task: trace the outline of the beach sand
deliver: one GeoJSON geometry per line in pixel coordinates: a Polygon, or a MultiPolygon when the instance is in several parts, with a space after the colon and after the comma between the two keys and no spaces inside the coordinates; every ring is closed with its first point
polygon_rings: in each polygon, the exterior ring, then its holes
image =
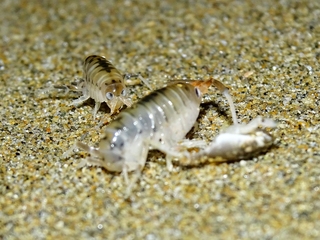
{"type": "MultiPolygon", "coordinates": [[[[320,239],[320,138],[319,121],[320,33],[320,1],[297,1],[248,1],[129,1],[15,1],[3,0],[1,6],[0,98],[1,123],[0,172],[0,239],[246,239],[320,239]],[[253,159],[215,164],[209,163],[187,168],[175,163],[173,172],[167,171],[164,154],[157,151],[150,151],[147,162],[129,200],[124,199],[125,183],[122,175],[97,167],[75,168],[87,155],[83,150],[65,159],[60,156],[79,139],[91,146],[97,146],[105,128],[94,129],[108,110],[105,104],[99,111],[95,120],[92,115],[94,101],[90,100],[77,107],[69,105],[79,96],[75,93],[47,92],[42,90],[56,85],[66,85],[82,77],[82,65],[85,57],[92,54],[103,55],[124,73],[141,74],[155,90],[176,79],[218,79],[228,86],[235,102],[239,118],[243,124],[258,116],[272,118],[279,124],[271,133],[274,137],[274,145],[266,152],[253,159]]],[[[188,134],[188,138],[210,141],[232,122],[228,104],[224,98],[213,86],[204,97],[197,126],[188,134]]],[[[144,83],[128,86],[130,98],[135,102],[152,91],[144,83]]]]}

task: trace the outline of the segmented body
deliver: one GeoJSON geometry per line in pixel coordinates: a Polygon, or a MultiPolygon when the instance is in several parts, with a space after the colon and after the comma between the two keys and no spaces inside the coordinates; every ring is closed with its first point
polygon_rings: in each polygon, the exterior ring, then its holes
{"type": "Polygon", "coordinates": [[[83,95],[72,103],[73,105],[77,105],[82,103],[90,98],[94,99],[95,103],[95,107],[93,111],[94,119],[100,107],[102,102],[106,102],[106,103],[110,109],[109,115],[111,115],[125,104],[125,105],[129,106],[133,105],[131,99],[127,96],[127,92],[126,87],[124,81],[123,75],[103,56],[91,55],[86,58],[84,62],[83,71],[84,73],[83,80],[78,87],[82,91],[83,95]]]}
{"type": "MultiPolygon", "coordinates": [[[[109,155],[111,153],[113,159],[121,163],[118,169],[111,169],[115,171],[121,171],[124,165],[126,165],[128,172],[137,169],[137,166],[143,167],[149,150],[149,146],[169,153],[172,148],[184,137],[194,124],[198,116],[201,99],[200,91],[196,88],[189,84],[181,83],[172,85],[154,92],[141,100],[138,104],[120,113],[118,118],[108,126],[105,136],[101,140],[99,144],[99,157],[103,158],[106,163],[111,159],[109,155]]],[[[106,165],[107,169],[111,165],[106,165]]]]}
{"type": "Polygon", "coordinates": [[[180,164],[187,166],[193,166],[205,162],[211,157],[211,162],[215,162],[233,160],[240,160],[252,158],[265,151],[273,144],[273,137],[263,129],[266,128],[276,128],[276,122],[272,119],[257,117],[247,124],[234,124],[218,135],[208,146],[196,153],[187,153],[180,160],[180,164]]]}
{"type": "MultiPolygon", "coordinates": [[[[122,111],[115,120],[108,125],[97,149],[80,142],[75,143],[75,148],[81,148],[92,154],[85,161],[80,164],[82,166],[88,164],[101,166],[110,171],[123,172],[126,182],[128,183],[127,171],[135,171],[139,173],[144,166],[146,161],[149,148],[157,149],[163,152],[169,156],[176,154],[175,148],[180,140],[182,140],[194,124],[198,116],[201,100],[201,87],[197,87],[185,82],[179,82],[156,91],[145,97],[135,105],[122,111]]],[[[201,82],[208,87],[211,81],[201,82]]],[[[64,155],[69,155],[70,151],[64,155]]]]}

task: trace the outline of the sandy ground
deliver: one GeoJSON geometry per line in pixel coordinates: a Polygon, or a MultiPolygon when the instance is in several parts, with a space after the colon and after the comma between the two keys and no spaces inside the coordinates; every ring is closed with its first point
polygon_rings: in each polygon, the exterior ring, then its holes
{"type": "MultiPolygon", "coordinates": [[[[320,1],[228,1],[97,1],[25,1],[3,0],[1,4],[0,27],[1,46],[0,61],[1,132],[0,163],[0,239],[122,239],[217,239],[320,239],[320,204],[319,109],[320,43],[320,1]],[[245,123],[259,115],[274,119],[279,125],[272,132],[275,145],[264,154],[248,160],[217,164],[209,163],[196,167],[186,168],[175,164],[173,173],[167,170],[164,155],[157,151],[151,151],[146,164],[129,200],[125,200],[123,196],[126,186],[122,175],[97,167],[87,167],[77,170],[76,165],[88,155],[82,151],[64,160],[61,155],[86,133],[82,141],[96,147],[105,127],[98,131],[93,129],[108,110],[106,105],[101,108],[95,121],[92,116],[94,101],[88,101],[77,108],[69,105],[78,95],[74,93],[63,94],[55,91],[42,94],[41,89],[56,85],[65,85],[82,76],[82,64],[85,57],[92,54],[103,55],[124,73],[141,73],[155,90],[173,79],[207,79],[213,76],[226,84],[234,98],[239,118],[245,123]]],[[[215,88],[211,88],[203,100],[197,127],[187,137],[194,139],[211,140],[224,128],[232,124],[228,103],[215,88]]],[[[151,92],[146,85],[140,83],[128,87],[130,96],[134,102],[151,92]]]]}

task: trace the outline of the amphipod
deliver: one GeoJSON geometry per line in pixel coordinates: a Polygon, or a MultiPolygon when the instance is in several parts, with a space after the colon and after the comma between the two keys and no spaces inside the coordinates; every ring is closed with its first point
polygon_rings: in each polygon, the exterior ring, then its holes
{"type": "Polygon", "coordinates": [[[82,91],[82,95],[80,98],[73,101],[71,105],[78,105],[82,103],[90,98],[94,99],[95,105],[93,112],[94,119],[101,105],[104,101],[108,106],[110,108],[110,112],[107,117],[110,116],[124,105],[131,106],[133,101],[128,97],[123,75],[103,56],[91,55],[86,58],[84,62],[83,69],[84,74],[83,77],[83,81],[79,83],[77,87],[78,91],[82,91]]]}
{"type": "Polygon", "coordinates": [[[218,135],[208,146],[196,153],[190,153],[185,150],[184,156],[179,159],[179,164],[186,166],[195,166],[208,161],[210,162],[214,162],[249,159],[258,155],[267,150],[273,143],[273,137],[264,129],[269,128],[271,129],[276,127],[276,123],[274,120],[267,118],[257,117],[247,124],[235,124],[231,126],[218,135]]]}
{"type": "MultiPolygon", "coordinates": [[[[209,80],[207,81],[181,81],[158,90],[145,97],[133,106],[122,111],[114,121],[107,125],[103,136],[97,148],[91,147],[81,142],[76,142],[74,147],[65,153],[64,157],[69,155],[74,148],[80,148],[91,154],[90,157],[84,160],[78,167],[83,167],[86,163],[103,167],[110,171],[118,172],[122,172],[125,180],[128,185],[126,195],[128,196],[135,181],[138,179],[146,161],[148,152],[150,148],[160,150],[168,156],[176,156],[176,149],[181,141],[193,126],[199,114],[199,110],[202,94],[206,92],[210,84],[219,85],[221,89],[222,84],[216,80],[209,80]],[[137,173],[133,181],[129,182],[128,174],[131,170],[137,173]]],[[[167,165],[170,166],[170,158],[167,158],[167,165]]],[[[223,94],[228,94],[225,88],[223,94]]]]}

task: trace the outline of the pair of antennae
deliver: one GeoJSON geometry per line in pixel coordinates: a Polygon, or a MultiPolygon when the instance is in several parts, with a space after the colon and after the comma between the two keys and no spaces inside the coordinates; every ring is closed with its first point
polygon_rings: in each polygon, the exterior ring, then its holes
{"type": "Polygon", "coordinates": [[[221,82],[215,79],[212,78],[204,82],[202,81],[190,81],[190,84],[199,88],[202,93],[206,93],[210,85],[212,84],[224,95],[228,102],[230,107],[233,123],[235,125],[239,124],[238,123],[237,115],[236,112],[233,100],[231,96],[227,87],[221,82]]]}

